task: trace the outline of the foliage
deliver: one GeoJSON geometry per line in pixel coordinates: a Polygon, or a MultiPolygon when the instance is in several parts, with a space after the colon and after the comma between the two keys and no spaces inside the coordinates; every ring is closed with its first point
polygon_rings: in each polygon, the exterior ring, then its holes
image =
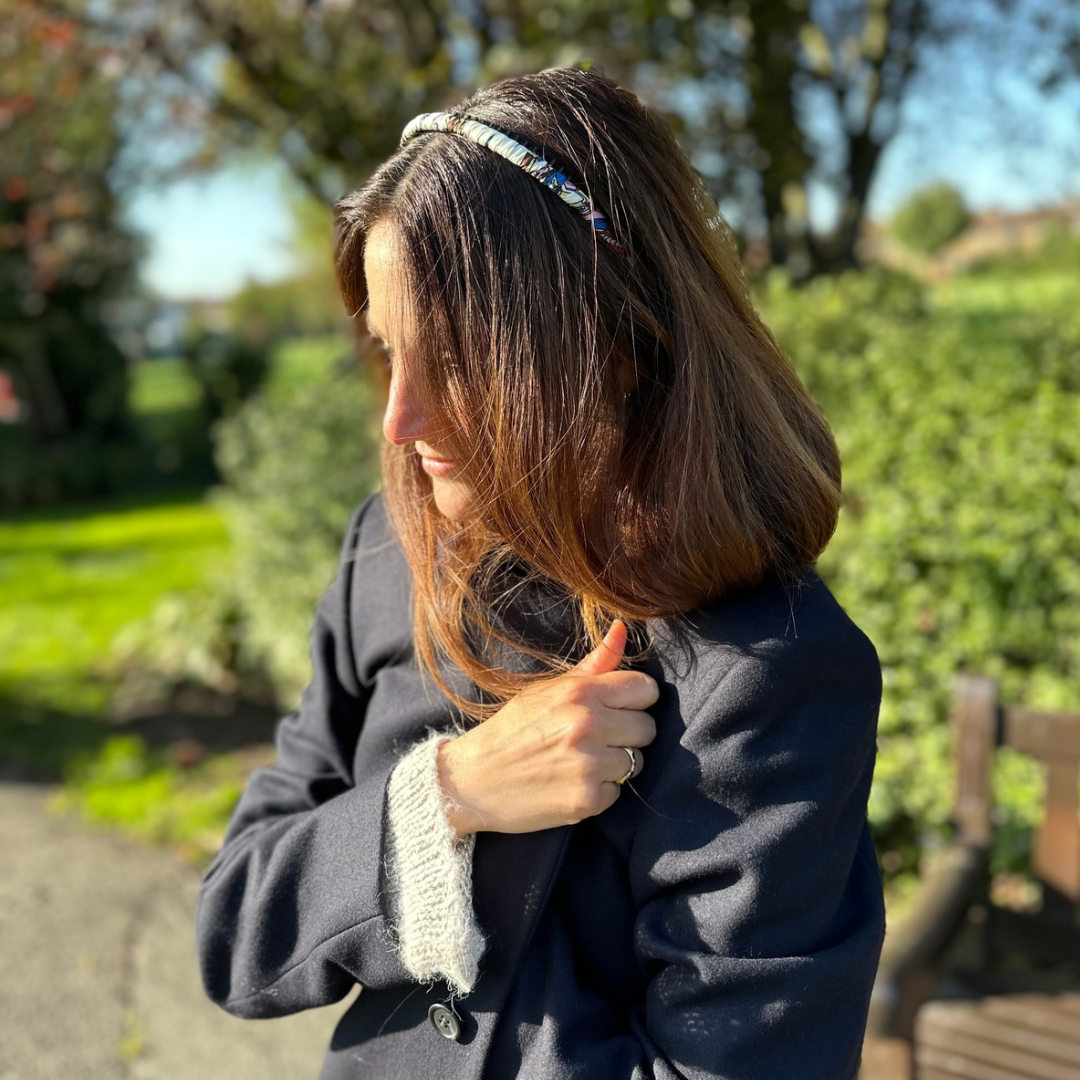
{"type": "Polygon", "coordinates": [[[211,493],[228,520],[236,559],[232,575],[247,629],[242,644],[251,665],[264,664],[284,700],[296,696],[310,677],[309,640],[312,612],[333,576],[344,531],[351,511],[379,481],[377,418],[371,385],[352,358],[348,357],[287,395],[257,397],[215,428],[217,459],[225,484],[211,493]]]}
{"type": "MultiPolygon", "coordinates": [[[[819,280],[799,292],[773,274],[759,296],[765,316],[831,420],[845,464],[845,501],[838,532],[821,560],[821,573],[879,650],[885,678],[878,765],[871,800],[871,820],[887,872],[909,872],[942,835],[950,810],[953,768],[947,719],[955,671],[964,668],[1000,678],[1004,700],[1077,709],[1080,659],[1080,462],[1080,304],[1037,311],[940,310],[909,280],[879,271],[819,280]]],[[[1023,861],[1040,778],[1032,762],[1004,754],[998,764],[999,835],[994,867],[1015,870],[1023,861]]]]}
{"type": "MultiPolygon", "coordinates": [[[[112,641],[107,666],[120,680],[112,695],[112,705],[121,712],[142,702],[167,699],[190,688],[204,688],[223,695],[238,695],[251,700],[272,700],[281,687],[275,687],[265,665],[265,653],[251,641],[252,617],[240,589],[247,578],[238,572],[232,555],[208,568],[200,581],[182,592],[164,593],[148,616],[127,623],[112,641]]],[[[251,416],[288,412],[295,402],[305,400],[305,395],[334,392],[334,387],[344,385],[334,370],[344,344],[340,336],[321,338],[303,338],[281,343],[275,351],[273,364],[259,392],[259,402],[250,402],[243,420],[236,420],[246,433],[251,416]]],[[[177,403],[192,406],[198,390],[186,367],[160,360],[139,367],[139,399],[144,409],[154,408],[167,416],[177,403]]],[[[297,651],[305,645],[292,636],[289,640],[300,668],[304,661],[297,651]]],[[[228,434],[233,429],[227,424],[219,438],[244,440],[248,434],[228,434]]],[[[337,554],[328,547],[322,558],[330,560],[337,554]]],[[[194,406],[202,423],[202,405],[195,399],[194,406]]],[[[356,389],[350,383],[344,403],[356,389]]]]}
{"type": "Polygon", "coordinates": [[[249,664],[243,647],[245,624],[229,563],[208,568],[205,579],[186,591],[164,593],[147,616],[129,622],[116,634],[109,648],[108,669],[119,676],[119,682],[110,699],[111,709],[122,714],[132,709],[144,708],[148,702],[163,702],[187,687],[207,688],[221,695],[241,694],[253,700],[272,698],[272,689],[263,670],[249,664]]]}
{"type": "Polygon", "coordinates": [[[168,485],[207,485],[218,479],[212,458],[212,447],[202,391],[180,357],[163,357],[139,362],[132,366],[130,400],[134,423],[154,478],[154,487],[159,490],[168,485]]]}
{"type": "Polygon", "coordinates": [[[940,183],[927,186],[914,193],[897,211],[890,222],[890,231],[903,244],[911,250],[924,255],[934,254],[965,230],[969,222],[969,215],[961,193],[950,184],[940,183]]]}
{"type": "MultiPolygon", "coordinates": [[[[0,526],[0,577],[10,601],[0,618],[0,760],[66,780],[57,805],[152,840],[178,842],[190,857],[203,863],[214,851],[252,763],[242,751],[186,761],[184,744],[152,748],[138,735],[118,735],[104,721],[105,712],[166,697],[186,683],[265,698],[268,689],[262,658],[275,665],[278,694],[296,693],[309,676],[308,644],[312,611],[333,576],[345,523],[377,475],[370,390],[355,364],[327,362],[342,341],[295,342],[264,390],[218,428],[224,473],[232,485],[209,503],[184,502],[154,506],[113,502],[25,516],[0,526]],[[233,563],[226,555],[226,519],[246,547],[233,563]]],[[[167,407],[176,386],[164,396],[148,390],[149,399],[167,407]]]]}
{"type": "MultiPolygon", "coordinates": [[[[276,343],[289,338],[330,332],[338,327],[343,320],[343,311],[336,285],[310,271],[271,283],[249,282],[229,300],[229,312],[232,323],[254,333],[262,340],[276,343]]],[[[329,238],[323,238],[328,246],[329,238]]]]}
{"type": "Polygon", "coordinates": [[[1057,272],[1068,276],[1071,280],[1075,279],[1076,268],[1080,265],[1080,231],[1070,225],[1062,218],[1048,220],[1043,228],[1043,242],[1032,251],[1016,251],[989,257],[973,265],[968,272],[971,277],[992,277],[1012,281],[1025,278],[1034,274],[1039,275],[1057,272]]]}
{"type": "Polygon", "coordinates": [[[218,849],[223,838],[223,827],[242,792],[247,772],[236,755],[225,755],[186,765],[182,755],[149,747],[139,735],[119,735],[110,737],[96,753],[79,755],[65,770],[65,786],[52,801],[52,808],[59,812],[78,811],[86,819],[116,827],[146,840],[179,844],[183,853],[194,861],[204,862],[218,849]]]}
{"type": "MultiPolygon", "coordinates": [[[[113,36],[137,83],[130,97],[144,113],[148,99],[184,129],[194,170],[232,154],[269,152],[286,162],[301,185],[325,207],[393,151],[405,122],[418,112],[444,108],[475,86],[512,74],[590,63],[630,88],[673,123],[693,161],[742,230],[795,272],[834,269],[851,263],[869,191],[886,148],[900,129],[910,88],[920,82],[929,101],[952,108],[958,88],[1008,72],[1036,92],[1004,99],[983,93],[1002,121],[1026,120],[1036,138],[1043,122],[1037,76],[1066,52],[1068,15],[1057,0],[998,0],[994,5],[973,5],[965,0],[855,0],[826,4],[775,0],[656,3],[644,0],[535,0],[510,5],[494,0],[434,5],[423,0],[366,5],[347,0],[268,5],[260,0],[192,0],[164,5],[169,15],[147,34],[142,0],[107,0],[82,16],[131,30],[113,36]],[[836,210],[824,227],[807,212],[816,187],[836,210]],[[958,85],[951,50],[980,56],[958,85]],[[220,57],[219,78],[205,79],[205,60],[220,57]]],[[[911,130],[913,138],[941,139],[941,125],[911,130]]]]}
{"type": "Polygon", "coordinates": [[[25,407],[16,424],[7,426],[0,449],[0,508],[121,489],[139,470],[140,459],[127,409],[127,364],[108,327],[110,303],[133,286],[133,271],[143,245],[119,223],[116,196],[107,179],[122,146],[116,119],[118,88],[100,63],[100,48],[75,19],[58,17],[30,3],[15,3],[6,15],[0,38],[0,252],[0,367],[7,370],[25,407]]]}
{"type": "Polygon", "coordinates": [[[65,499],[85,498],[105,492],[116,492],[133,486],[133,481],[144,473],[146,464],[140,447],[133,437],[118,437],[90,427],[46,440],[39,440],[25,424],[5,424],[0,426],[0,512],[12,512],[23,508],[57,503],[65,499]]]}
{"type": "Polygon", "coordinates": [[[204,416],[210,424],[236,411],[243,402],[251,398],[267,378],[271,365],[271,355],[269,338],[244,332],[216,331],[200,326],[191,327],[183,345],[182,358],[190,378],[200,389],[204,416]]]}
{"type": "Polygon", "coordinates": [[[281,343],[276,352],[276,361],[263,392],[269,397],[289,397],[302,390],[304,386],[325,380],[331,376],[335,365],[342,363],[342,354],[349,346],[346,340],[339,334],[291,339],[281,343]]]}

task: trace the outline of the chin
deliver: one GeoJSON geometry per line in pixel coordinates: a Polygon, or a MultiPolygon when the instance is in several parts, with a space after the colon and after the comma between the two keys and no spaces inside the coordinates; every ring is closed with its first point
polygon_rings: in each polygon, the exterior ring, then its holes
{"type": "Polygon", "coordinates": [[[432,477],[433,496],[437,507],[444,516],[453,520],[464,520],[473,516],[477,509],[474,493],[466,484],[432,477]]]}

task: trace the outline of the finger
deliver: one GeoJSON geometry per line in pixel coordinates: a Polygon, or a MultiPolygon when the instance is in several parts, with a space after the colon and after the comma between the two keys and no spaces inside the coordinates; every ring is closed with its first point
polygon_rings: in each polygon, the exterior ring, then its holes
{"type": "Polygon", "coordinates": [[[614,709],[645,709],[656,703],[659,698],[659,688],[655,679],[643,672],[630,669],[608,672],[594,682],[596,700],[601,704],[614,709]]]}
{"type": "Polygon", "coordinates": [[[656,736],[656,722],[650,713],[638,710],[606,710],[603,715],[604,722],[597,728],[596,739],[601,745],[616,746],[643,747],[652,743],[656,736]]]}
{"type": "Polygon", "coordinates": [[[582,675],[594,675],[614,671],[622,662],[628,631],[625,623],[620,619],[615,619],[607,632],[602,642],[571,669],[570,673],[582,675]]]}
{"type": "MultiPolygon", "coordinates": [[[[630,766],[630,755],[620,746],[608,747],[605,757],[605,779],[615,783],[625,776],[630,766]],[[610,769],[606,768],[610,762],[610,769]]],[[[627,779],[631,780],[637,777],[644,769],[644,754],[642,750],[631,747],[634,752],[635,766],[632,774],[627,779]]]]}

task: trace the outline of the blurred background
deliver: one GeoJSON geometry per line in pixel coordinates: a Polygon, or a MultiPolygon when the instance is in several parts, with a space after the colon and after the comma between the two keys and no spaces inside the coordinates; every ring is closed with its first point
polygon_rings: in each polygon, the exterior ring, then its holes
{"type": "MultiPolygon", "coordinates": [[[[266,1026],[235,1021],[200,999],[191,954],[193,892],[250,769],[271,760],[274,720],[296,703],[309,674],[308,631],[352,508],[377,485],[382,386],[353,339],[331,272],[331,207],[391,152],[406,121],[496,77],[560,65],[597,66],[663,113],[736,231],[760,309],[828,416],[843,452],[846,497],[839,529],[821,562],[822,576],[878,647],[886,679],[871,817],[893,925],[909,911],[928,867],[951,839],[956,756],[950,710],[958,671],[993,677],[1004,701],[1080,713],[1080,5],[1072,0],[597,0],[163,0],[0,0],[0,802],[4,948],[26,974],[0,989],[0,1077],[314,1076],[333,1025],[321,1011],[266,1026]]],[[[1044,811],[1045,768],[1006,747],[994,753],[989,888],[998,905],[1037,911],[1044,887],[1031,865],[1032,834],[1044,811]]]]}

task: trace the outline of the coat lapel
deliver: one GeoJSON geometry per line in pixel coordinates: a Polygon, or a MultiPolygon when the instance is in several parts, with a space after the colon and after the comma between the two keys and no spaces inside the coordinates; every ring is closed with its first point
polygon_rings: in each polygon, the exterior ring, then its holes
{"type": "MultiPolygon", "coordinates": [[[[568,825],[527,833],[477,833],[473,857],[473,902],[478,921],[489,936],[488,951],[481,963],[481,973],[500,967],[512,974],[529,942],[554,885],[575,826],[568,825]]],[[[503,600],[493,605],[492,617],[514,636],[567,657],[582,656],[583,631],[572,598],[548,586],[543,580],[524,580],[524,564],[510,562],[496,580],[503,600]]],[[[496,642],[494,662],[511,671],[536,672],[544,670],[538,660],[496,642]]]]}
{"type": "Polygon", "coordinates": [[[481,963],[481,981],[484,972],[498,968],[506,975],[515,970],[531,938],[537,922],[549,898],[567,849],[573,826],[567,825],[535,832],[516,834],[485,832],[477,834],[473,857],[473,902],[477,920],[489,937],[488,951],[481,963]]]}

